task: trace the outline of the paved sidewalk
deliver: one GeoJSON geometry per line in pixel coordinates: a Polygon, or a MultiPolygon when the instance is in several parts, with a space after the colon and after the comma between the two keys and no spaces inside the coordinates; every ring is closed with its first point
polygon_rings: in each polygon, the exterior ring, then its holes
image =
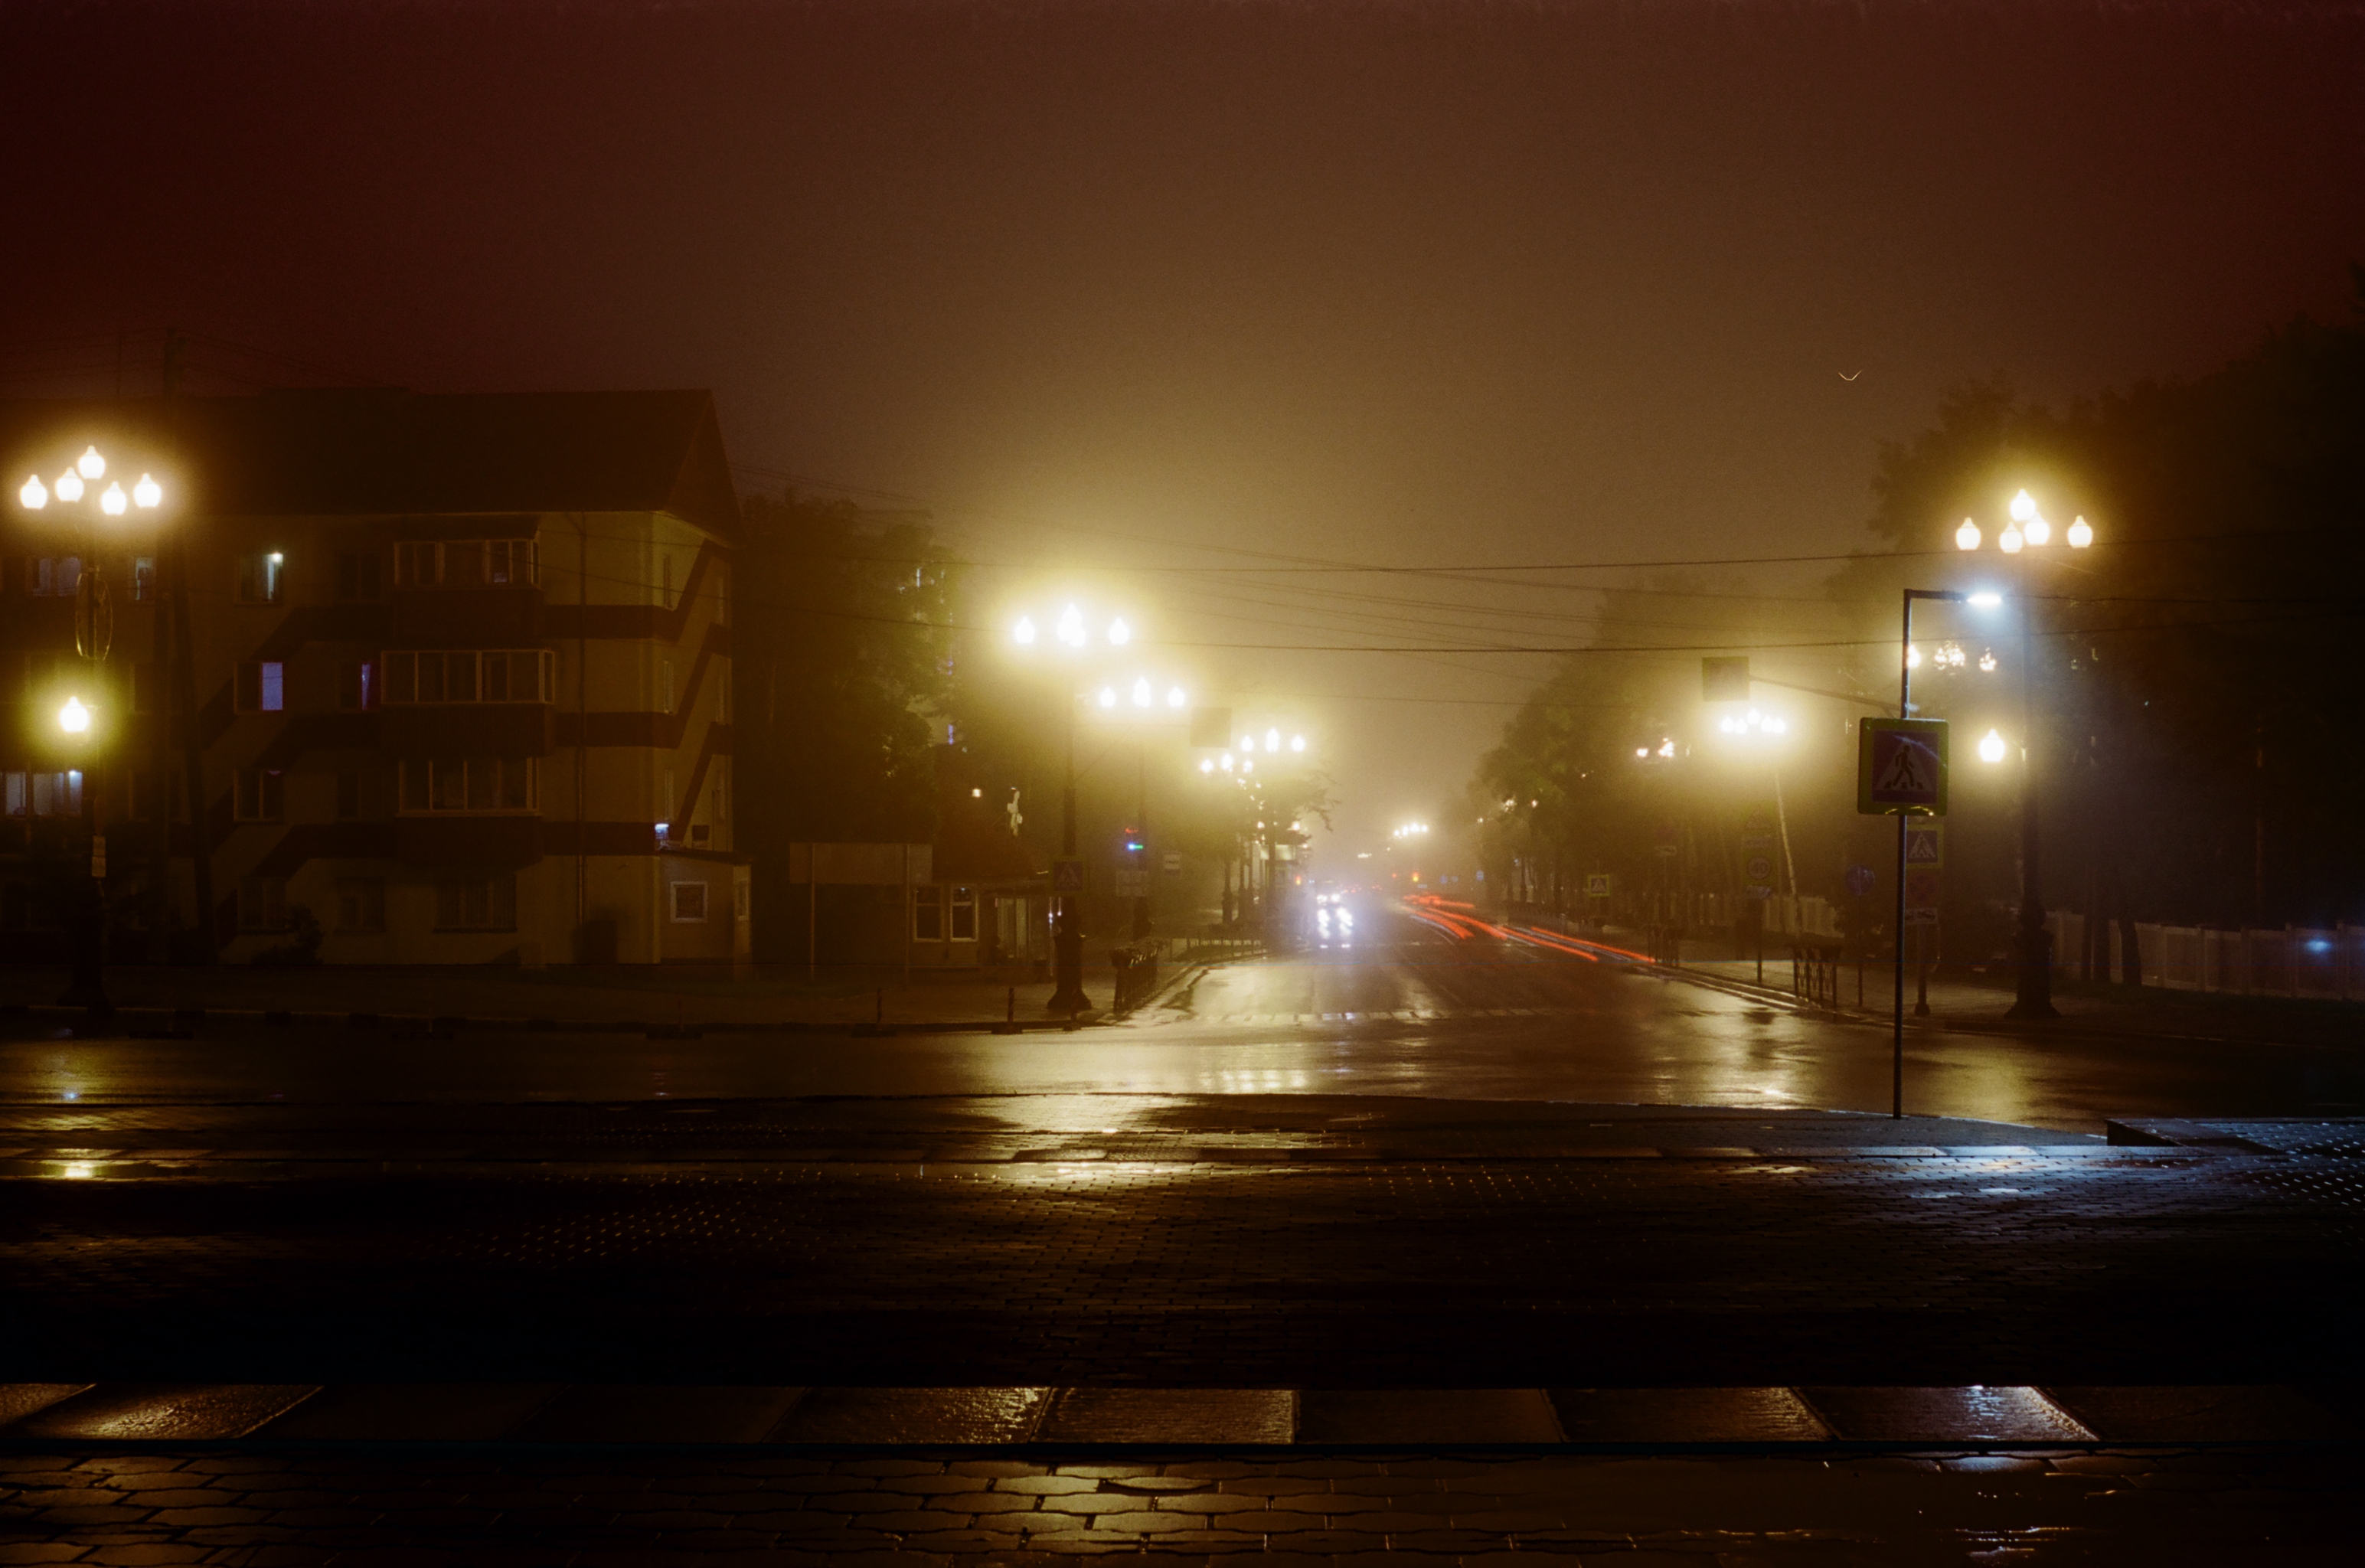
{"type": "MultiPolygon", "coordinates": [[[[2025,1022],[2006,1017],[2016,998],[2012,979],[1933,971],[1926,980],[1929,1014],[1915,1014],[1923,983],[1910,961],[1904,976],[1908,1028],[2065,1036],[2137,1036],[2205,1041],[2296,1044],[2347,1049],[2365,1042],[2365,1004],[2289,998],[2197,993],[2089,982],[2057,974],[2052,991],[2057,1019],[2025,1022]]],[[[1796,989],[1788,939],[1769,938],[1762,966],[1754,955],[1736,958],[1732,942],[1685,939],[1683,971],[1790,999],[1796,989]]],[[[1844,960],[1838,969],[1838,1013],[1870,1023],[1890,1023],[1896,991],[1893,962],[1884,958],[1844,960]]],[[[1641,935],[1614,930],[1604,939],[1640,946],[1641,935]]]]}

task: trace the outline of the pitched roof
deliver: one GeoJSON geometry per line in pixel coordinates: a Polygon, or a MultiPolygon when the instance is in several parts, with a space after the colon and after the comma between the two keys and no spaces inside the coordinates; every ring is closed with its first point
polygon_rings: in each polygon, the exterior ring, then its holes
{"type": "Polygon", "coordinates": [[[178,474],[193,506],[212,515],[364,515],[667,510],[726,539],[736,532],[738,508],[710,393],[698,390],[467,394],[429,394],[375,389],[270,391],[248,397],[185,398],[180,406],[178,455],[173,458],[161,400],[0,402],[0,474],[59,467],[86,442],[107,450],[149,447],[139,465],[178,474]]]}

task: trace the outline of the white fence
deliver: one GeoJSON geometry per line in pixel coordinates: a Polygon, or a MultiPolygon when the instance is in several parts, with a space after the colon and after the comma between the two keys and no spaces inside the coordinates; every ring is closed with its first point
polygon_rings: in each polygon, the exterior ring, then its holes
{"type": "MultiPolygon", "coordinates": [[[[2342,925],[2328,929],[2300,928],[2225,930],[2137,923],[2143,984],[2177,991],[2365,1001],[2365,927],[2342,925]]],[[[2054,936],[2054,966],[2057,971],[2075,971],[2083,946],[2084,917],[2073,912],[2055,912],[2046,923],[2054,936]]],[[[2116,972],[2118,932],[2108,932],[2116,972]]]]}

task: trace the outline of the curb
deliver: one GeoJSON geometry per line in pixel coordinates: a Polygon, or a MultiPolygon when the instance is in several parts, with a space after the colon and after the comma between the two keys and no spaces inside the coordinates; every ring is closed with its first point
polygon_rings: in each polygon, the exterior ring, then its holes
{"type": "MultiPolygon", "coordinates": [[[[712,1035],[814,1035],[878,1037],[906,1034],[1063,1031],[1108,1023],[1108,1015],[1092,1009],[1068,1019],[978,1020],[914,1021],[880,1025],[860,1021],[720,1021],[673,1025],[642,1019],[575,1021],[564,1019],[318,1012],[259,1009],[163,1008],[132,1006],[116,1009],[94,1038],[190,1039],[207,1023],[262,1027],[323,1027],[387,1033],[398,1038],[450,1037],[463,1032],[630,1035],[659,1040],[694,1040],[712,1035]]],[[[54,1004],[0,1004],[0,1016],[54,1020],[74,1027],[89,1021],[87,1009],[54,1004]]]]}

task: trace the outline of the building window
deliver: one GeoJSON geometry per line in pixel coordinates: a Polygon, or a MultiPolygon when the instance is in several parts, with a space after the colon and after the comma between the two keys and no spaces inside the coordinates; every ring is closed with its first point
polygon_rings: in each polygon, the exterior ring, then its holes
{"type": "Polygon", "coordinates": [[[135,558],[133,565],[133,599],[137,602],[152,602],[160,597],[155,557],[150,556],[140,556],[135,558]]]}
{"type": "Polygon", "coordinates": [[[375,551],[349,551],[340,553],[337,558],[337,597],[341,601],[356,602],[374,601],[380,598],[380,560],[375,551]]]}
{"type": "Polygon", "coordinates": [[[741,879],[734,882],[734,918],[742,924],[749,919],[750,894],[750,883],[746,880],[741,879]]]}
{"type": "Polygon", "coordinates": [[[536,543],[531,540],[487,541],[485,547],[485,581],[491,586],[521,586],[533,583],[539,578],[536,543]]]}
{"type": "Polygon", "coordinates": [[[276,712],[284,710],[284,663],[277,661],[249,661],[238,665],[234,707],[240,712],[276,712]]]}
{"type": "Polygon", "coordinates": [[[465,588],[525,586],[538,581],[538,551],[535,540],[404,542],[397,545],[396,564],[398,586],[465,588]]]}
{"type": "Polygon", "coordinates": [[[241,930],[252,932],[275,932],[286,927],[286,878],[253,876],[241,879],[237,898],[239,923],[241,930]]]}
{"type": "Polygon", "coordinates": [[[341,933],[375,934],[384,931],[385,883],[381,878],[340,878],[333,883],[336,901],[336,929],[341,933]]]}
{"type": "Polygon", "coordinates": [[[404,758],[400,765],[399,810],[404,814],[466,812],[479,814],[528,812],[539,810],[538,789],[539,759],[479,756],[464,758],[404,758]]]}
{"type": "Polygon", "coordinates": [[[977,938],[977,911],[975,889],[968,887],[956,887],[951,889],[949,930],[950,939],[957,942],[974,942],[977,938]]]}
{"type": "Polygon", "coordinates": [[[555,654],[548,650],[389,651],[384,655],[385,680],[384,701],[389,705],[459,703],[548,703],[555,700],[555,654]]]}
{"type": "Polygon", "coordinates": [[[256,604],[276,604],[284,601],[285,559],[281,552],[272,551],[241,556],[239,564],[239,597],[241,602],[256,604]]]}
{"type": "Polygon", "coordinates": [[[336,775],[335,813],[339,820],[355,820],[361,816],[361,778],[357,772],[344,771],[336,775]]]}
{"type": "Polygon", "coordinates": [[[944,933],[942,889],[932,885],[916,886],[913,890],[913,936],[917,941],[933,942],[941,940],[944,933]]]}
{"type": "Polygon", "coordinates": [[[274,769],[238,770],[234,776],[234,819],[242,822],[278,822],[284,817],[284,772],[274,769]]]}
{"type": "Polygon", "coordinates": [[[510,931],[516,930],[516,879],[513,873],[482,878],[445,879],[437,884],[436,930],[443,932],[510,931]]]}
{"type": "Polygon", "coordinates": [[[70,556],[60,558],[36,558],[29,563],[31,568],[28,591],[35,596],[73,597],[76,592],[81,573],[81,564],[78,557],[70,556]]]}
{"type": "Polygon", "coordinates": [[[378,705],[379,688],[378,665],[369,661],[345,661],[340,665],[338,706],[342,711],[374,711],[378,705]]]}
{"type": "Polygon", "coordinates": [[[82,807],[82,775],[77,769],[60,772],[11,772],[5,775],[5,785],[0,785],[0,805],[8,818],[78,816],[82,807]]]}
{"type": "Polygon", "coordinates": [[[702,881],[678,881],[670,884],[672,919],[678,923],[703,923],[707,918],[707,884],[702,881]]]}

